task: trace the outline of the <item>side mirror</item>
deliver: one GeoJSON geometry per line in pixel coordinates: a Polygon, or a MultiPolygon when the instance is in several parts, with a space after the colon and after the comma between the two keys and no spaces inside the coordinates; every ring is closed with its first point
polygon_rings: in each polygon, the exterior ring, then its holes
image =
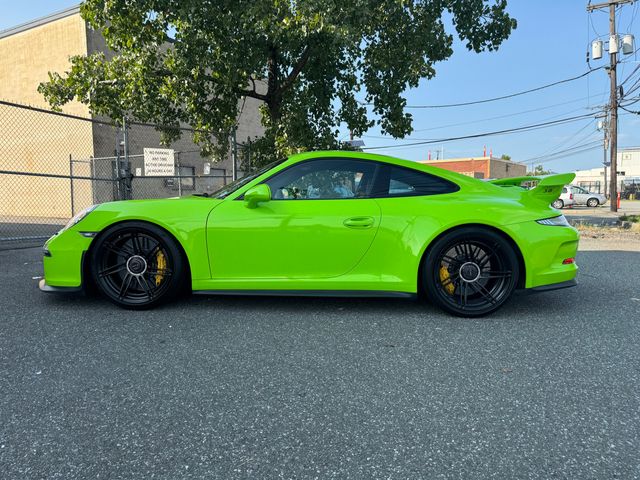
{"type": "Polygon", "coordinates": [[[266,184],[259,184],[249,189],[244,195],[245,206],[248,208],[256,208],[260,202],[266,202],[271,200],[271,192],[270,187],[266,184]]]}

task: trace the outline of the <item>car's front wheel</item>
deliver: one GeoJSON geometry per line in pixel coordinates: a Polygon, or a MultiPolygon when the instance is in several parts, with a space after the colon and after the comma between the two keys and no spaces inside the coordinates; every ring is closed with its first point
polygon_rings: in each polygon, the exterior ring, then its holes
{"type": "Polygon", "coordinates": [[[564,204],[563,200],[559,199],[556,199],[552,204],[553,208],[560,209],[564,208],[564,204]]]}
{"type": "Polygon", "coordinates": [[[503,236],[493,231],[474,227],[465,227],[451,232],[440,238],[431,246],[423,268],[423,283],[428,299],[444,310],[457,316],[476,317],[488,314],[500,308],[509,298],[516,287],[519,274],[519,262],[513,247],[503,236]]]}
{"type": "Polygon", "coordinates": [[[597,198],[589,198],[587,202],[587,206],[593,208],[598,206],[599,204],[599,202],[597,198]]]}
{"type": "Polygon", "coordinates": [[[170,299],[181,289],[185,273],[185,265],[180,250],[171,236],[164,230],[154,225],[141,222],[126,222],[108,229],[97,238],[90,255],[90,269],[93,282],[100,292],[112,302],[124,308],[137,309],[150,308],[170,299]]]}

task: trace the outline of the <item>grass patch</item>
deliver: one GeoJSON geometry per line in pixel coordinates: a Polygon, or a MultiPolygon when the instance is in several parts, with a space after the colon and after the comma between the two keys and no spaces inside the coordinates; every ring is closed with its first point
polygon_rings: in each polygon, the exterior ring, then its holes
{"type": "Polygon", "coordinates": [[[640,222],[640,215],[624,215],[620,217],[621,222],[622,221],[627,221],[632,223],[636,223],[640,222]]]}

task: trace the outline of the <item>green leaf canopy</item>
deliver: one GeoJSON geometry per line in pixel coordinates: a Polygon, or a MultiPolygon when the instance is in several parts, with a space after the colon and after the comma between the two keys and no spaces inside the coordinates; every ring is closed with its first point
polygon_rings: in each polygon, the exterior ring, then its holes
{"type": "Polygon", "coordinates": [[[178,127],[185,123],[194,128],[194,139],[208,153],[225,154],[229,136],[236,123],[239,107],[246,96],[263,101],[262,120],[267,132],[256,150],[268,160],[297,151],[341,147],[337,139],[339,126],[345,124],[357,137],[378,122],[383,132],[399,139],[412,132],[412,116],[405,111],[404,91],[435,75],[434,64],[452,56],[453,35],[445,30],[450,21],[468,49],[478,52],[497,49],[517,25],[506,11],[506,0],[117,0],[85,0],[80,12],[92,28],[102,31],[111,52],[72,57],[72,68],[63,74],[55,73],[38,89],[55,109],[75,98],[89,105],[94,113],[119,118],[126,114],[140,121],[161,124],[167,141],[179,135],[178,127]]]}

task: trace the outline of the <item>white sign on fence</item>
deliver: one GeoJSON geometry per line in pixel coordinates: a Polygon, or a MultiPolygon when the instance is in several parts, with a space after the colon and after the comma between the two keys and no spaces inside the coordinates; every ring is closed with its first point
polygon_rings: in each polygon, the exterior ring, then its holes
{"type": "Polygon", "coordinates": [[[174,150],[173,149],[144,148],[144,168],[145,176],[175,176],[174,150]]]}

